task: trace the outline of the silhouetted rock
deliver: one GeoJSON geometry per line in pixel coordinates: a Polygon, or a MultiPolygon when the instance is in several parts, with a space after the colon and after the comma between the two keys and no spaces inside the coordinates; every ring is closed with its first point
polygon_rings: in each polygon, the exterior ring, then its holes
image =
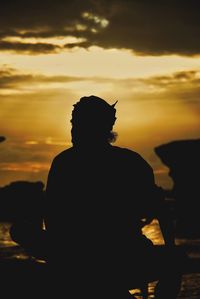
{"type": "Polygon", "coordinates": [[[0,142],[2,142],[6,140],[7,139],[3,136],[0,136],[0,142]]]}
{"type": "Polygon", "coordinates": [[[1,279],[1,296],[9,299],[14,297],[23,299],[24,298],[46,298],[47,288],[47,279],[45,280],[48,274],[47,264],[41,263],[34,260],[28,259],[23,260],[17,259],[0,259],[1,279]]]}
{"type": "Polygon", "coordinates": [[[0,220],[9,221],[13,222],[16,221],[33,221],[38,220],[38,217],[42,217],[44,191],[43,190],[45,185],[41,182],[15,181],[5,186],[0,188],[0,220]]]}
{"type": "Polygon", "coordinates": [[[169,176],[173,179],[174,185],[172,190],[171,195],[175,200],[175,208],[177,220],[177,235],[181,236],[192,237],[200,237],[199,199],[200,201],[200,187],[199,189],[200,181],[199,175],[200,167],[200,139],[195,139],[193,140],[186,140],[174,141],[167,144],[164,144],[155,148],[156,153],[160,158],[163,163],[169,167],[169,176]]]}

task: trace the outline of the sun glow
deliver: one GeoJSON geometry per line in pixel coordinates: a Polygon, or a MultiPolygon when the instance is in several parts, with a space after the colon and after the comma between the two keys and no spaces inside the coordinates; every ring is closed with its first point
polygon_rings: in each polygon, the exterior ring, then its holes
{"type": "MultiPolygon", "coordinates": [[[[0,161],[0,174],[6,171],[9,182],[8,173],[16,173],[16,178],[20,178],[20,172],[23,177],[28,173],[33,172],[44,179],[47,175],[48,165],[55,154],[67,147],[71,146],[70,132],[71,128],[70,120],[72,106],[81,96],[93,94],[104,98],[111,104],[118,99],[116,129],[119,135],[116,144],[122,146],[126,146],[139,151],[148,160],[154,146],[170,140],[198,137],[200,125],[199,120],[198,92],[197,88],[199,79],[200,57],[183,57],[175,55],[167,56],[138,56],[129,50],[117,49],[107,49],[93,46],[86,50],[82,48],[66,49],[56,54],[27,55],[1,52],[0,63],[2,67],[0,91],[1,101],[1,134],[7,136],[12,139],[17,137],[19,141],[14,146],[20,149],[20,138],[26,141],[26,146],[32,147],[29,153],[27,148],[22,150],[28,152],[25,161],[18,162],[21,158],[21,151],[10,146],[8,155],[13,158],[9,161],[0,161]],[[31,158],[31,152],[37,151],[35,158],[31,158]]],[[[63,47],[67,43],[79,44],[82,40],[72,37],[63,38],[59,37],[53,38],[25,38],[7,37],[7,41],[11,42],[44,43],[50,43],[63,47]]],[[[162,169],[161,164],[152,165],[155,169],[155,176],[164,178],[164,173],[156,170],[162,169]]],[[[94,18],[89,15],[85,16],[103,27],[106,21],[94,18]]],[[[5,142],[1,145],[2,154],[7,153],[9,144],[5,142]]]]}
{"type": "Polygon", "coordinates": [[[183,57],[174,55],[158,57],[152,56],[138,56],[128,50],[109,49],[105,50],[99,47],[93,46],[88,49],[88,50],[80,48],[66,50],[57,54],[39,55],[29,56],[31,55],[1,53],[0,62],[2,66],[6,61],[15,68],[25,72],[29,71],[33,73],[39,72],[44,74],[55,75],[67,75],[81,77],[90,77],[97,76],[101,77],[122,79],[131,78],[147,78],[151,76],[170,74],[179,71],[185,71],[193,69],[200,69],[200,58],[183,57]]]}

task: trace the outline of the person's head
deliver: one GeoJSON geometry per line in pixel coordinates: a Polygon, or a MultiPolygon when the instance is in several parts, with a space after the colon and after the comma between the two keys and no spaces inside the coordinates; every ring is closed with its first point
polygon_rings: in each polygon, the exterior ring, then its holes
{"type": "Polygon", "coordinates": [[[104,100],[98,97],[92,95],[87,97],[82,97],[77,103],[73,105],[74,107],[72,114],[72,120],[71,118],[72,128],[71,132],[72,134],[72,141],[73,145],[96,145],[115,141],[116,135],[112,130],[114,124],[116,119],[115,115],[116,111],[114,107],[116,103],[112,105],[110,105],[104,100]]]}

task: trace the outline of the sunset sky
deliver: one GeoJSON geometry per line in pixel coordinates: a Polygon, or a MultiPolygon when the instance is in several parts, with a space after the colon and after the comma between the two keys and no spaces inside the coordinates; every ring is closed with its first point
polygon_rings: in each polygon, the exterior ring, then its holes
{"type": "Polygon", "coordinates": [[[170,1],[124,0],[92,0],[54,1],[4,1],[0,10],[0,135],[5,136],[6,140],[0,143],[0,187],[14,180],[42,180],[45,184],[50,164],[54,156],[67,147],[71,146],[70,129],[70,122],[72,106],[81,96],[96,95],[105,99],[111,104],[118,100],[116,125],[114,129],[119,134],[116,145],[128,147],[139,152],[153,167],[157,183],[164,187],[171,187],[172,183],[167,175],[168,170],[154,153],[154,147],[170,141],[200,137],[200,16],[199,18],[200,2],[195,0],[170,1]]]}

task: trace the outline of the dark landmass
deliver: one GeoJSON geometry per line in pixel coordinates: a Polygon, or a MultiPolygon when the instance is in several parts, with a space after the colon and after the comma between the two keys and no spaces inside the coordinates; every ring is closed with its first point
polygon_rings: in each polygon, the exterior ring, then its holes
{"type": "MultiPolygon", "coordinates": [[[[173,206],[175,210],[175,216],[177,223],[177,235],[186,237],[200,237],[199,226],[200,222],[198,212],[198,201],[200,197],[199,178],[198,172],[200,168],[200,140],[187,140],[185,141],[177,141],[162,145],[156,148],[155,151],[164,164],[168,166],[170,170],[169,174],[174,182],[174,186],[172,190],[166,191],[166,196],[172,198],[173,206]]],[[[6,298],[17,297],[18,295],[22,298],[29,298],[30,295],[36,297],[47,297],[47,291],[52,284],[55,293],[55,297],[58,297],[58,287],[55,288],[55,281],[51,281],[52,277],[49,277],[49,271],[48,264],[34,259],[31,257],[24,259],[10,258],[11,254],[8,252],[9,248],[5,248],[0,255],[1,291],[1,295],[5,294],[6,298]]],[[[44,198],[44,184],[40,182],[15,181],[6,186],[0,188],[0,221],[17,222],[30,221],[38,223],[42,219],[44,198]]],[[[191,257],[184,266],[184,273],[200,273],[200,258],[191,257]]],[[[187,248],[183,247],[188,253],[191,250],[199,251],[199,248],[187,248]]],[[[21,252],[22,249],[16,245],[15,251],[21,252]]]]}
{"type": "MultiPolygon", "coordinates": [[[[14,298],[46,298],[47,292],[48,290],[46,278],[48,273],[46,265],[44,263],[40,263],[34,260],[29,259],[25,260],[11,259],[0,259],[1,287],[1,296],[9,299],[14,298]]],[[[49,280],[48,283],[51,284],[49,280]]]]}
{"type": "MultiPolygon", "coordinates": [[[[67,278],[64,273],[52,272],[52,270],[47,263],[42,262],[32,259],[21,260],[13,259],[0,259],[1,279],[1,295],[5,294],[7,296],[4,298],[13,298],[12,296],[23,298],[29,298],[30,295],[36,298],[46,298],[47,294],[51,294],[55,292],[55,298],[62,298],[62,292],[60,297],[58,296],[59,290],[63,288],[67,283],[67,278]],[[57,277],[64,277],[60,279],[64,281],[57,281],[57,277]]],[[[194,274],[200,272],[200,259],[193,258],[188,260],[184,267],[183,274],[194,274]]],[[[132,288],[136,288],[140,285],[141,281],[136,282],[134,280],[132,288]]],[[[151,278],[149,282],[153,282],[155,280],[151,278]]],[[[68,290],[64,288],[67,293],[68,290]]]]}
{"type": "Polygon", "coordinates": [[[36,182],[20,181],[15,181],[3,187],[0,187],[0,221],[7,221],[11,222],[22,221],[38,221],[38,217],[41,218],[43,213],[44,191],[44,184],[40,181],[36,182]]]}
{"type": "Polygon", "coordinates": [[[174,201],[175,214],[176,222],[176,228],[177,236],[189,238],[200,238],[200,221],[199,212],[200,190],[200,174],[199,176],[200,168],[200,139],[195,139],[193,140],[185,140],[175,141],[165,144],[159,146],[154,149],[156,153],[164,164],[169,167],[169,175],[173,180],[174,183],[173,188],[168,194],[174,201]]]}

